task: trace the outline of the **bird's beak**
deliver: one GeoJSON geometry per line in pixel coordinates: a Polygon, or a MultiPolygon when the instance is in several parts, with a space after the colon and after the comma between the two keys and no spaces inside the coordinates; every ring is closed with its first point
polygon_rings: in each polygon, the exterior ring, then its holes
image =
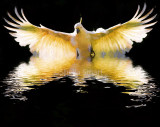
{"type": "Polygon", "coordinates": [[[80,19],[80,24],[82,24],[82,16],[80,19]]]}

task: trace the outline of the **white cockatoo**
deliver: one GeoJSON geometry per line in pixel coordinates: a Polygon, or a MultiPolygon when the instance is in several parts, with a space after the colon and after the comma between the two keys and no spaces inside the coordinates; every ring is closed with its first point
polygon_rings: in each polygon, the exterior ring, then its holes
{"type": "Polygon", "coordinates": [[[146,4],[144,4],[144,8],[140,11],[140,7],[138,4],[138,8],[135,14],[132,19],[122,24],[119,24],[112,27],[108,29],[99,28],[95,31],[89,31],[84,28],[81,22],[75,24],[74,29],[75,29],[73,33],[68,33],[56,31],[40,25],[40,27],[34,25],[29,22],[25,16],[22,9],[21,10],[21,17],[16,8],[15,9],[15,13],[18,19],[18,20],[12,16],[8,13],[8,15],[15,23],[9,21],[5,19],[4,19],[10,26],[11,27],[6,26],[4,27],[11,31],[10,33],[20,45],[20,46],[24,46],[29,45],[30,51],[32,52],[36,52],[41,56],[61,57],[62,56],[75,56],[77,52],[76,50],[79,49],[79,53],[81,57],[90,56],[89,47],[90,45],[95,53],[105,52],[128,51],[132,48],[133,41],[139,43],[146,37],[148,32],[152,30],[151,26],[152,26],[157,22],[150,22],[157,16],[155,15],[149,18],[147,17],[153,12],[152,8],[148,13],[144,14],[144,13],[146,9],[146,4]]]}

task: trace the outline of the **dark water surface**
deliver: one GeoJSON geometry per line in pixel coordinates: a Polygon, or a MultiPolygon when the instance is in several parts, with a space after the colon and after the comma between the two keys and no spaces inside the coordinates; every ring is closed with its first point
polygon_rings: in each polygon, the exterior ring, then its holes
{"type": "Polygon", "coordinates": [[[16,99],[25,101],[29,98],[24,94],[44,85],[51,84],[55,84],[59,83],[61,85],[69,81],[73,83],[69,83],[74,94],[82,94],[86,95],[87,94],[92,93],[92,89],[96,91],[96,89],[99,90],[106,91],[113,88],[118,90],[122,95],[125,94],[130,97],[131,105],[124,104],[125,107],[137,107],[146,106],[146,102],[152,101],[152,98],[157,95],[158,87],[154,81],[153,77],[146,72],[140,65],[133,65],[132,60],[128,57],[119,53],[112,56],[99,56],[97,55],[93,58],[84,59],[80,59],[65,57],[53,59],[51,58],[40,58],[37,56],[32,56],[29,62],[22,62],[16,67],[11,71],[10,71],[8,75],[2,82],[7,85],[7,88],[5,89],[4,96],[12,99],[16,99]]]}
{"type": "Polygon", "coordinates": [[[1,81],[1,85],[0,89],[1,93],[1,102],[0,109],[2,124],[4,126],[20,125],[25,126],[56,126],[65,127],[97,126],[106,126],[109,124],[117,124],[117,122],[123,124],[150,124],[157,123],[157,116],[159,113],[159,81],[149,73],[140,65],[134,64],[132,59],[123,55],[116,55],[114,56],[103,56],[105,57],[98,56],[91,59],[83,59],[79,60],[72,58],[71,59],[67,58],[52,60],[54,59],[42,59],[36,56],[31,56],[28,61],[20,61],[19,64],[11,69],[1,81]]]}
{"type": "MultiPolygon", "coordinates": [[[[160,76],[159,45],[159,40],[160,26],[158,22],[151,31],[141,44],[134,44],[132,49],[129,53],[125,55],[117,53],[111,56],[103,56],[98,55],[93,58],[83,59],[68,58],[48,59],[44,59],[30,55],[28,47],[20,47],[13,39],[3,27],[4,21],[0,20],[0,36],[1,34],[0,46],[0,127],[9,127],[14,126],[23,127],[27,126],[60,127],[106,127],[115,125],[128,126],[154,126],[159,124],[160,104],[160,76]]],[[[95,2],[91,3],[87,1],[85,3],[80,1],[75,3],[73,5],[65,0],[55,1],[31,2],[19,0],[2,0],[0,11],[0,18],[5,17],[7,11],[13,12],[13,8],[16,6],[24,8],[26,16],[35,24],[41,23],[45,26],[60,31],[73,32],[73,24],[79,21],[80,13],[83,17],[84,25],[88,30],[92,30],[101,27],[107,28],[120,23],[128,21],[132,17],[136,10],[138,4],[143,5],[145,1],[149,7],[148,11],[153,7],[155,7],[155,13],[160,13],[160,5],[158,0],[137,0],[131,1],[121,0],[123,1],[114,0],[107,4],[103,2],[95,2]],[[52,16],[51,12],[54,10],[60,10],[52,16]]],[[[158,16],[156,20],[160,21],[158,16]]]]}

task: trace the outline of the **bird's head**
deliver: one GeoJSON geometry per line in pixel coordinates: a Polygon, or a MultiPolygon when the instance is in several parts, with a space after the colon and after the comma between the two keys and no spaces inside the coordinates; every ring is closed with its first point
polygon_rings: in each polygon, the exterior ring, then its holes
{"type": "Polygon", "coordinates": [[[82,19],[81,17],[80,22],[76,23],[74,27],[77,34],[81,33],[82,32],[83,32],[87,30],[83,27],[82,23],[82,19]]]}

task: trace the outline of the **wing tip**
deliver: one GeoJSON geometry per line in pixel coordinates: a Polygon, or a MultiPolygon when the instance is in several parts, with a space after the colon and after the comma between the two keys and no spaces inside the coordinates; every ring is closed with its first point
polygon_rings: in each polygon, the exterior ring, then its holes
{"type": "Polygon", "coordinates": [[[137,10],[135,14],[131,20],[135,18],[135,16],[136,18],[138,14],[140,9],[140,5],[139,4],[137,10]]]}
{"type": "Polygon", "coordinates": [[[143,20],[142,21],[143,24],[149,23],[150,22],[156,18],[157,16],[157,14],[156,14],[150,18],[143,20]]]}
{"type": "Polygon", "coordinates": [[[143,15],[147,7],[147,4],[145,2],[141,11],[135,18],[136,19],[137,19],[143,15]]]}
{"type": "Polygon", "coordinates": [[[19,27],[19,25],[11,22],[9,21],[5,18],[3,18],[6,23],[11,26],[17,28],[19,27]]]}
{"type": "Polygon", "coordinates": [[[145,9],[146,11],[147,5],[145,1],[144,4],[142,11],[141,9],[141,13],[140,11],[139,13],[140,7],[138,4],[138,8],[135,14],[131,20],[130,21],[132,20],[137,22],[138,24],[138,22],[146,27],[149,27],[154,25],[158,22],[157,21],[152,23],[151,20],[152,22],[157,16],[157,14],[153,15],[152,17],[148,18],[146,17],[150,16],[150,13],[151,15],[154,10],[154,8],[151,9],[148,13],[144,15],[145,9]],[[150,21],[151,23],[149,23],[150,21]]]}
{"type": "Polygon", "coordinates": [[[24,24],[26,22],[19,14],[16,6],[15,5],[14,11],[19,20],[23,22],[24,24]]]}
{"type": "Polygon", "coordinates": [[[18,12],[18,10],[16,6],[15,7],[14,9],[15,15],[17,18],[13,17],[7,10],[7,14],[10,19],[11,20],[13,21],[10,21],[5,18],[3,18],[4,20],[7,24],[8,25],[10,26],[8,26],[4,25],[5,28],[11,31],[13,31],[18,32],[16,31],[20,29],[27,24],[31,24],[26,18],[24,15],[23,9],[21,9],[21,16],[18,12]]]}
{"type": "Polygon", "coordinates": [[[14,10],[15,14],[18,19],[14,18],[8,11],[7,14],[9,17],[11,19],[16,23],[20,25],[24,23],[30,23],[25,16],[22,8],[21,9],[21,15],[20,15],[16,6],[15,6],[14,10]]]}
{"type": "Polygon", "coordinates": [[[11,31],[17,31],[17,29],[15,28],[10,27],[3,25],[5,28],[11,31]]]}
{"type": "Polygon", "coordinates": [[[135,20],[134,19],[136,20],[140,20],[141,21],[147,18],[154,10],[154,8],[151,9],[147,14],[142,17],[141,17],[144,13],[146,11],[147,5],[145,1],[144,4],[144,5],[140,13],[139,14],[140,9],[140,5],[138,5],[138,8],[135,14],[131,20],[135,20]]]}

